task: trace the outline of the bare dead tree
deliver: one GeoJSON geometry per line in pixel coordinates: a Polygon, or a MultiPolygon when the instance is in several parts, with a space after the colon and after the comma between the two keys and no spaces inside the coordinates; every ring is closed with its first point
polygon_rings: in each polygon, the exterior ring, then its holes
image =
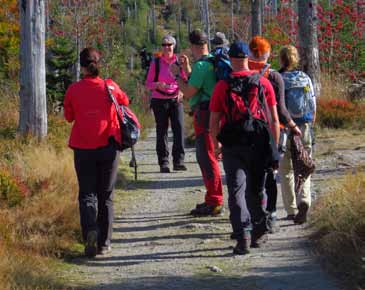
{"type": "Polygon", "coordinates": [[[251,2],[251,36],[261,35],[262,33],[262,18],[261,13],[262,15],[261,4],[261,0],[250,0],[251,2]]]}
{"type": "Polygon", "coordinates": [[[298,11],[299,19],[298,17],[299,33],[299,49],[301,61],[301,67],[312,79],[316,96],[320,96],[321,85],[320,82],[320,72],[319,55],[318,44],[317,27],[318,23],[317,14],[317,0],[298,0],[298,11]]]}
{"type": "Polygon", "coordinates": [[[45,56],[45,31],[46,27],[45,18],[45,4],[43,0],[20,0],[19,4],[21,25],[20,32],[21,41],[20,46],[20,109],[19,132],[23,135],[31,134],[39,139],[41,139],[47,135],[46,79],[45,56]]]}

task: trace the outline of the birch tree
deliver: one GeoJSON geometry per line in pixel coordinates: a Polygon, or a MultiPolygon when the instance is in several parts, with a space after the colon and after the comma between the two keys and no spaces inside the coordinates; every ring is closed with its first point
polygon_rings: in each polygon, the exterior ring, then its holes
{"type": "Polygon", "coordinates": [[[306,72],[312,79],[316,96],[320,96],[321,85],[320,82],[320,70],[319,57],[317,29],[317,21],[318,23],[317,14],[317,0],[299,0],[298,5],[299,47],[299,51],[301,60],[301,64],[302,70],[306,72]]]}
{"type": "Polygon", "coordinates": [[[253,37],[257,35],[261,35],[262,33],[262,18],[261,11],[262,13],[261,6],[261,0],[250,0],[251,2],[251,36],[253,37]]]}
{"type": "Polygon", "coordinates": [[[30,134],[40,139],[47,135],[46,79],[45,58],[45,4],[43,0],[19,0],[20,18],[21,23],[20,34],[21,38],[20,47],[20,109],[19,132],[23,135],[30,134]]]}

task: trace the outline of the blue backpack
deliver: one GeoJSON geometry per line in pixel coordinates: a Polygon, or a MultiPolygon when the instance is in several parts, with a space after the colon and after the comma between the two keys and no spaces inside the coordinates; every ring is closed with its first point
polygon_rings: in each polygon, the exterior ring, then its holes
{"type": "Polygon", "coordinates": [[[292,71],[290,72],[283,72],[282,75],[285,85],[285,100],[288,111],[293,119],[297,119],[305,121],[310,121],[313,116],[315,106],[314,102],[314,98],[311,87],[311,83],[310,79],[308,75],[301,71],[292,71]]]}
{"type": "Polygon", "coordinates": [[[202,60],[208,61],[209,62],[213,64],[217,81],[222,80],[227,80],[229,76],[232,71],[231,64],[229,58],[227,49],[221,48],[216,48],[212,53],[213,56],[203,58],[202,60]]]}

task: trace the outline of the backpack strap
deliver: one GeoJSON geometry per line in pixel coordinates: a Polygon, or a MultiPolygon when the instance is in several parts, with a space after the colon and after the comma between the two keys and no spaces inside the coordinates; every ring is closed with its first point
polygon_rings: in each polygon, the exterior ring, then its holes
{"type": "Polygon", "coordinates": [[[158,82],[160,70],[160,57],[156,57],[154,61],[155,63],[155,73],[154,82],[158,82]]]}
{"type": "Polygon", "coordinates": [[[253,115],[249,105],[248,96],[249,90],[253,87],[257,87],[258,91],[257,96],[257,100],[262,110],[264,110],[266,116],[265,99],[263,87],[260,81],[260,79],[265,71],[265,70],[260,73],[256,73],[248,76],[243,77],[239,77],[229,76],[228,81],[227,79],[228,85],[227,93],[228,99],[227,97],[228,117],[228,121],[231,122],[233,121],[232,110],[233,112],[234,102],[231,96],[232,91],[238,94],[241,98],[247,110],[247,113],[238,112],[245,117],[248,115],[249,118],[253,118],[253,115]],[[233,87],[236,87],[236,90],[232,90],[233,87]]]}

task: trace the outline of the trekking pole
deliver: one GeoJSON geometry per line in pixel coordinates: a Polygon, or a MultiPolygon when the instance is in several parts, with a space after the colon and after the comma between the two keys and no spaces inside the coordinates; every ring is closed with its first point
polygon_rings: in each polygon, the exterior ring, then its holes
{"type": "Polygon", "coordinates": [[[137,179],[137,164],[135,154],[134,146],[131,147],[132,158],[130,164],[131,166],[132,164],[134,165],[130,167],[134,167],[134,176],[136,181],[137,179]]]}

